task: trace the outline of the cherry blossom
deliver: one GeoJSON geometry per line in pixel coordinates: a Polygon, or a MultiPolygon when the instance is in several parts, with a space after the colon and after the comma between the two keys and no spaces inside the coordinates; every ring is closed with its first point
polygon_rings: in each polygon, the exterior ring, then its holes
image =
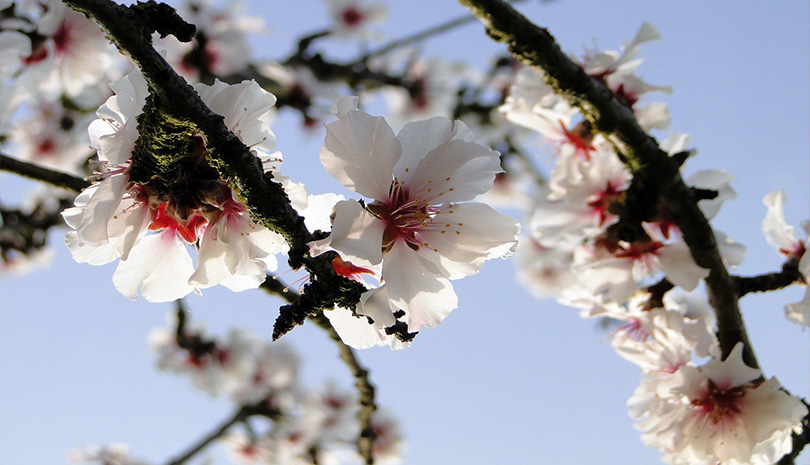
{"type": "MultiPolygon", "coordinates": [[[[375,200],[365,205],[353,200],[338,202],[332,231],[326,243],[344,259],[358,266],[382,264],[381,279],[391,305],[404,311],[409,332],[438,325],[457,305],[457,298],[449,281],[477,273],[485,260],[508,254],[515,244],[519,228],[515,222],[483,204],[466,201],[490,189],[495,175],[500,169],[497,152],[470,142],[471,135],[463,123],[437,118],[409,123],[396,136],[384,119],[354,110],[357,101],[338,101],[338,121],[328,124],[325,143],[321,150],[321,160],[329,173],[348,188],[375,200]]],[[[380,310],[372,320],[384,316],[389,310],[380,310]]],[[[394,311],[385,318],[392,322],[394,311]]],[[[380,288],[369,292],[382,292],[380,288]]]]}

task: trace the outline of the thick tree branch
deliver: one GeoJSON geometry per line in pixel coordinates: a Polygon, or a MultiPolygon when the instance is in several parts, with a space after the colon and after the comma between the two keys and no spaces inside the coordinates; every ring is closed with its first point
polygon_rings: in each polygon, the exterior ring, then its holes
{"type": "MultiPolygon", "coordinates": [[[[375,396],[375,388],[369,378],[369,372],[360,362],[353,349],[344,343],[322,311],[309,318],[327,332],[329,336],[338,346],[341,360],[347,365],[355,380],[355,386],[358,392],[361,409],[358,413],[358,419],[361,426],[361,432],[357,442],[358,452],[364,459],[367,465],[371,465],[374,461],[372,453],[374,440],[376,436],[372,426],[373,415],[376,409],[375,396]]],[[[270,293],[280,296],[288,302],[293,303],[300,297],[298,293],[289,289],[273,275],[268,274],[267,280],[260,287],[270,293]]]]}
{"type": "Polygon", "coordinates": [[[331,265],[332,256],[325,254],[316,258],[309,257],[307,243],[313,239],[303,220],[291,204],[280,183],[274,182],[272,174],[264,172],[260,161],[225,125],[224,118],[210,110],[187,82],[179,76],[151,44],[151,34],[156,28],[152,25],[157,21],[162,27],[157,31],[164,35],[179,30],[178,37],[189,41],[188,24],[151,2],[130,7],[120,5],[108,0],[65,0],[70,7],[81,12],[100,25],[122,53],[132,61],[144,77],[161,110],[174,119],[192,124],[204,137],[211,161],[243,198],[254,220],[284,237],[290,246],[289,263],[294,270],[304,266],[314,277],[305,289],[304,296],[289,306],[283,307],[272,336],[276,339],[317,312],[338,305],[353,309],[363,291],[362,286],[336,274],[331,265]],[[163,17],[170,17],[167,25],[163,17]]]}
{"type": "Polygon", "coordinates": [[[89,186],[90,182],[68,173],[53,170],[13,158],[0,152],[0,170],[10,172],[31,179],[64,189],[77,192],[89,186]]]}
{"type": "Polygon", "coordinates": [[[759,367],[749,341],[738,305],[737,289],[720,256],[711,226],[698,207],[694,193],[685,184],[679,173],[678,164],[659,148],[657,142],[640,127],[631,109],[619,102],[608,87],[590,76],[563,52],[548,31],[535,25],[502,0],[459,0],[484,22],[488,34],[496,40],[507,43],[511,52],[524,63],[544,71],[547,82],[573,105],[579,108],[595,129],[605,134],[617,147],[633,175],[633,183],[628,191],[623,221],[627,215],[638,223],[652,215],[659,203],[664,206],[675,224],[679,227],[696,263],[711,272],[706,280],[710,302],[716,313],[718,322],[718,339],[725,358],[739,341],[744,343],[743,358],[748,366],[759,367]]]}

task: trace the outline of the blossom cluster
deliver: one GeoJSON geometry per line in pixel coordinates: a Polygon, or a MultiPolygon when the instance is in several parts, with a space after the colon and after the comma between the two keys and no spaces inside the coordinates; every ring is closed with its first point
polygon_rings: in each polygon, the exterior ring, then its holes
{"type": "MultiPolygon", "coordinates": [[[[627,404],[645,443],[665,452],[664,461],[675,464],[731,463],[736,464],[773,463],[792,450],[791,435],[808,412],[803,402],[783,391],[775,378],[766,380],[759,369],[747,366],[742,359],[742,342],[723,359],[716,339],[713,315],[699,286],[709,271],[698,266],[666,209],[661,207],[642,222],[642,229],[628,236],[622,216],[634,175],[622,161],[621,144],[594,130],[589,121],[546,83],[542,72],[528,67],[519,71],[501,110],[509,121],[539,133],[555,152],[555,164],[548,179],[530,205],[527,213],[530,233],[517,249],[518,279],[538,297],[557,296],[560,303],[580,309],[584,318],[601,317],[622,325],[610,335],[616,353],[640,367],[643,381],[627,404]]],[[[638,58],[641,44],[659,38],[658,32],[646,22],[620,51],[591,52],[578,62],[587,74],[606,85],[618,101],[632,110],[644,131],[668,128],[671,119],[664,103],[639,104],[648,92],[671,92],[670,87],[650,85],[635,74],[642,60],[638,58]]],[[[737,198],[730,185],[735,176],[719,170],[702,170],[684,178],[694,190],[713,192],[697,203],[707,220],[715,217],[724,201],[737,198]]],[[[797,260],[805,273],[804,242],[797,240],[781,214],[782,197],[774,193],[765,200],[770,210],[763,226],[767,239],[789,259],[797,260]]],[[[745,248],[716,230],[718,249],[727,266],[734,267],[742,262],[745,248]]],[[[675,157],[687,158],[695,153],[687,149],[688,134],[670,134],[660,147],[675,157]]],[[[807,300],[787,307],[788,317],[807,326],[807,300]]]]}
{"type": "MultiPolygon", "coordinates": [[[[241,422],[245,431],[231,431],[217,441],[226,449],[231,462],[250,464],[365,463],[355,450],[354,444],[360,432],[360,425],[357,416],[360,406],[355,392],[343,390],[334,382],[327,382],[322,388],[312,389],[302,385],[298,374],[301,363],[300,356],[285,342],[265,343],[256,335],[240,330],[233,329],[223,338],[212,337],[202,328],[191,328],[183,324],[180,329],[156,328],[149,334],[149,344],[157,356],[157,365],[160,370],[188,377],[194,386],[212,396],[227,395],[236,406],[251,413],[241,422]]],[[[372,418],[371,427],[375,435],[372,450],[375,463],[386,464],[400,463],[405,447],[396,419],[384,409],[378,409],[372,418]]],[[[126,444],[112,444],[105,447],[87,447],[70,453],[71,461],[110,463],[121,465],[139,465],[148,463],[130,458],[126,444]]]]}
{"type": "MultiPolygon", "coordinates": [[[[660,450],[671,464],[771,464],[793,449],[791,438],[808,414],[806,405],[744,357],[742,343],[723,354],[716,339],[717,324],[700,285],[710,272],[698,265],[664,205],[644,213],[627,211],[635,181],[621,142],[596,130],[589,119],[548,84],[543,72],[503,57],[485,74],[458,64],[422,56],[409,49],[365,57],[349,67],[331,65],[310,45],[324,37],[364,42],[380,38],[373,26],[386,17],[382,4],[361,0],[329,0],[330,29],[302,40],[296,53],[283,61],[255,60],[248,45],[248,34],[267,33],[264,23],[232,6],[222,11],[207,0],[188,0],[179,14],[197,25],[198,34],[187,44],[155,36],[156,46],[209,106],[284,188],[291,203],[317,238],[308,244],[309,257],[329,256],[335,272],[366,288],[354,308],[336,307],[324,313],[345,343],[355,348],[407,347],[417,332],[437,326],[461,304],[451,282],[478,273],[487,260],[517,255],[518,279],[537,297],[554,296],[586,318],[606,318],[619,326],[609,337],[617,354],[639,367],[643,379],[627,405],[645,444],[660,450]],[[309,132],[328,120],[319,159],[329,174],[361,200],[334,194],[314,196],[279,173],[281,161],[270,126],[279,106],[297,110],[309,132]],[[525,141],[539,135],[554,154],[554,166],[547,180],[519,156],[525,141]],[[380,92],[388,109],[385,119],[360,110],[380,92]],[[487,204],[522,209],[526,219],[523,238],[520,224],[487,204]],[[357,75],[335,78],[350,67],[357,75]]],[[[112,283],[125,297],[165,303],[219,284],[235,292],[257,288],[278,265],[277,255],[289,251],[286,241],[251,217],[239,191],[212,166],[205,136],[190,125],[175,132],[170,166],[153,167],[148,124],[161,114],[142,75],[124,66],[97,27],[56,0],[0,2],[0,140],[26,161],[82,175],[94,180],[62,214],[69,228],[65,241],[75,261],[97,265],[118,261],[112,283]]],[[[301,388],[297,376],[299,358],[287,345],[266,343],[238,329],[218,340],[199,329],[155,330],[149,337],[160,369],[189,376],[194,386],[214,396],[228,395],[233,403],[271,421],[263,432],[244,421],[245,431],[225,438],[235,461],[250,463],[353,463],[361,460],[350,446],[360,436],[357,398],[331,384],[316,392],[301,388]]],[[[590,51],[577,62],[588,75],[605,85],[648,133],[670,127],[667,104],[644,101],[651,92],[671,92],[671,87],[649,84],[638,75],[641,45],[660,38],[654,26],[645,23],[619,51],[590,51]]],[[[776,192],[765,197],[764,235],[802,282],[810,279],[808,241],[797,237],[783,215],[784,194],[776,192]]],[[[726,200],[736,199],[732,174],[711,168],[684,176],[707,220],[715,217],[726,200]]],[[[398,463],[403,443],[395,421],[381,410],[372,423],[376,463],[398,463]]],[[[124,445],[75,450],[70,460],[135,465],[124,445]]],[[[714,238],[726,267],[742,263],[746,248],[715,229],[714,238]]],[[[687,134],[671,134],[659,146],[680,162],[693,155],[687,134]]],[[[784,308],[788,320],[810,327],[810,289],[801,300],[784,308]]],[[[1,270],[24,268],[3,249],[1,270]]],[[[810,220],[802,228],[810,236],[810,220]]]]}
{"type": "MultiPolygon", "coordinates": [[[[83,191],[76,199],[76,206],[64,212],[65,220],[72,229],[65,239],[75,260],[96,265],[105,264],[120,258],[113,280],[117,289],[128,298],[135,299],[139,291],[149,301],[160,302],[178,299],[194,291],[220,284],[235,291],[258,287],[265,279],[267,268],[276,269],[275,255],[286,250],[286,244],[282,237],[253,222],[238,196],[208,163],[206,147],[200,134],[191,134],[188,150],[170,173],[137,182],[130,179],[130,173],[136,166],[132,158],[139,135],[137,122],[147,100],[148,92],[144,79],[135,70],[111,86],[116,93],[98,110],[98,117],[89,127],[91,141],[105,169],[97,176],[102,180],[83,191]],[[198,251],[196,270],[187,247],[194,246],[198,251]]],[[[275,97],[252,82],[228,85],[218,81],[212,86],[198,84],[195,89],[210,107],[224,116],[226,125],[248,144],[270,169],[276,169],[281,155],[272,153],[276,139],[268,124],[275,97]]]]}

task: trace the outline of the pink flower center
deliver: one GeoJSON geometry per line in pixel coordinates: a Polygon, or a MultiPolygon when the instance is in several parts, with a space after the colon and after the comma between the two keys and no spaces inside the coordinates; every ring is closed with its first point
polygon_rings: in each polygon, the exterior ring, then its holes
{"type": "Polygon", "coordinates": [[[397,240],[402,240],[412,249],[416,251],[423,243],[419,233],[425,229],[439,208],[430,206],[425,201],[410,198],[408,188],[398,181],[394,179],[389,190],[389,199],[384,202],[375,202],[367,206],[369,210],[384,222],[385,226],[382,248],[384,253],[390,250],[397,240]]]}
{"type": "Polygon", "coordinates": [[[55,47],[57,54],[61,55],[65,53],[68,48],[70,42],[71,36],[71,30],[66,21],[63,21],[53,35],[52,38],[54,41],[55,47]]]}
{"type": "Polygon", "coordinates": [[[356,27],[364,21],[365,15],[354,7],[351,7],[344,9],[341,15],[341,19],[344,25],[348,27],[352,28],[356,27]]]}
{"type": "Polygon", "coordinates": [[[593,135],[591,131],[591,125],[587,120],[579,123],[569,130],[563,121],[559,119],[559,123],[565,135],[567,142],[574,146],[577,154],[581,155],[585,161],[590,161],[590,153],[596,149],[591,144],[593,139],[593,135]]]}
{"type": "Polygon", "coordinates": [[[713,380],[709,379],[707,391],[700,397],[691,401],[691,405],[698,409],[698,414],[701,419],[708,420],[715,424],[735,418],[740,413],[742,400],[745,395],[745,386],[737,386],[726,389],[719,388],[713,380]]]}
{"type": "Polygon", "coordinates": [[[651,255],[657,254],[657,251],[665,245],[660,242],[652,241],[650,242],[636,242],[624,248],[622,248],[615,252],[614,255],[619,258],[629,258],[635,260],[644,260],[651,255]]]}
{"type": "Polygon", "coordinates": [[[615,337],[620,336],[624,338],[628,338],[640,342],[644,342],[650,338],[649,334],[643,327],[640,321],[634,318],[630,322],[616,330],[613,335],[615,337]]]}
{"type": "Polygon", "coordinates": [[[591,207],[593,213],[598,215],[600,219],[599,225],[603,226],[608,217],[610,207],[617,201],[620,199],[624,191],[619,189],[609,181],[604,189],[596,194],[592,200],[588,202],[588,206],[591,207]]]}

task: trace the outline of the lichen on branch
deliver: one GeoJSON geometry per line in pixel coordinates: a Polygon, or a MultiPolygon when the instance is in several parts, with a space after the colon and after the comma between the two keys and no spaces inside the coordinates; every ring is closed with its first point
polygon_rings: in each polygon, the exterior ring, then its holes
{"type": "MultiPolygon", "coordinates": [[[[312,284],[306,287],[307,298],[299,303],[305,308],[283,309],[280,319],[301,324],[300,314],[310,315],[332,307],[337,303],[352,308],[364,290],[363,286],[335,273],[327,257],[309,258],[307,243],[313,239],[302,218],[292,206],[281,184],[274,181],[272,173],[265,173],[260,160],[250,150],[225,124],[222,116],[213,112],[187,82],[178,75],[151,43],[152,32],[156,31],[162,35],[173,34],[182,40],[191,38],[189,25],[178,16],[171,7],[151,2],[126,7],[107,0],[67,0],[67,4],[100,25],[120,51],[133,62],[147,82],[156,110],[143,118],[145,122],[149,117],[171,122],[171,135],[154,133],[141,143],[142,157],[138,162],[148,172],[136,173],[141,183],[151,178],[149,170],[154,168],[164,174],[175,169],[172,157],[167,158],[162,150],[179,144],[182,151],[194,150],[184,132],[186,127],[196,129],[202,138],[209,162],[239,195],[246,205],[254,221],[283,236],[289,245],[289,266],[294,269],[305,267],[311,274],[312,284]]],[[[276,331],[277,337],[287,331],[276,331]]],[[[292,326],[285,324],[288,331],[292,326]]]]}

